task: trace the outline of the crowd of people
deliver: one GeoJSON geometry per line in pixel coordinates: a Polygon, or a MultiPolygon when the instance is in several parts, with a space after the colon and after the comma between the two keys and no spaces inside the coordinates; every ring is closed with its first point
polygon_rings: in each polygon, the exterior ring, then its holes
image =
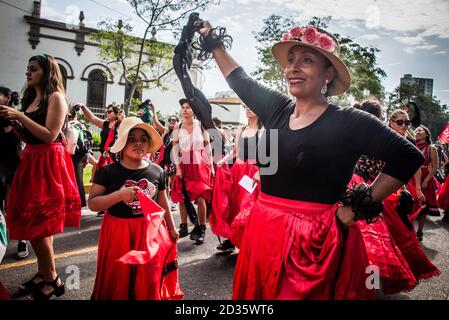
{"type": "Polygon", "coordinates": [[[196,245],[204,244],[208,221],[212,232],[218,236],[217,250],[229,252],[239,248],[233,283],[232,299],[375,299],[379,292],[366,286],[367,267],[373,265],[379,268],[383,294],[392,294],[413,289],[420,280],[440,275],[440,271],[427,257],[420,244],[425,234],[425,222],[428,215],[437,216],[444,210],[443,222],[449,222],[449,156],[447,144],[434,144],[429,129],[424,125],[410,120],[407,105],[390,112],[385,122],[383,105],[374,98],[346,108],[330,104],[328,98],[346,92],[350,86],[350,73],[340,58],[338,41],[330,33],[312,26],[293,29],[272,47],[272,52],[284,73],[290,96],[265,87],[250,77],[213,35],[214,31],[209,22],[203,22],[200,32],[227,82],[243,101],[248,123],[235,131],[229,126],[222,127],[220,119],[213,119],[223,143],[217,145],[195,116],[189,99],[181,98],[179,115],[169,115],[167,125],[158,117],[157,106],[147,99],[135,116],[126,117],[124,110],[115,104],[107,105],[104,119],[97,116],[85,104],[67,105],[59,67],[51,55],[32,56],[27,64],[27,86],[22,95],[19,109],[19,95],[4,87],[0,87],[0,147],[3,151],[1,162],[1,201],[9,239],[19,240],[17,258],[26,258],[28,240],[37,256],[37,274],[18,286],[22,294],[32,294],[37,301],[65,294],[65,284],[56,272],[52,236],[64,231],[65,226],[80,227],[81,208],[87,206],[103,218],[98,243],[97,271],[92,296],[93,300],[138,299],[181,299],[184,294],[179,285],[176,242],[187,235],[196,245]],[[100,156],[96,160],[92,151],[92,136],[86,124],[77,120],[78,114],[100,129],[100,156]],[[93,164],[92,187],[87,198],[84,190],[83,171],[87,163],[93,164]],[[276,159],[266,163],[260,161],[260,146],[275,146],[276,159]],[[179,206],[181,225],[176,228],[172,213],[179,206]],[[263,173],[267,166],[277,166],[273,174],[263,173]]]}

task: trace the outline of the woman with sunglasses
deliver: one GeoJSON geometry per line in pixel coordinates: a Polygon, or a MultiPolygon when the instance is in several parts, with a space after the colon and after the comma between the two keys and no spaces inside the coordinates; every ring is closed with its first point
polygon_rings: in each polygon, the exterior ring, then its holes
{"type": "Polygon", "coordinates": [[[100,150],[101,154],[96,167],[97,170],[102,167],[109,164],[116,162],[116,158],[115,155],[111,154],[109,150],[117,139],[117,131],[120,123],[119,120],[120,108],[116,105],[112,104],[107,107],[105,115],[106,120],[101,119],[94,114],[85,104],[79,103],[79,105],[86,119],[92,123],[96,126],[101,129],[100,136],[101,137],[100,150]]]}
{"type": "MultiPolygon", "coordinates": [[[[427,257],[418,240],[414,231],[413,222],[415,218],[421,210],[423,204],[426,200],[421,188],[422,180],[421,168],[415,174],[413,178],[409,180],[407,184],[384,200],[384,219],[393,238],[407,262],[417,281],[439,275],[440,271],[427,257]],[[415,200],[411,214],[408,216],[410,223],[404,222],[398,214],[398,203],[400,199],[400,193],[407,188],[415,200]]],[[[389,119],[388,125],[397,132],[415,144],[415,140],[409,136],[408,129],[410,122],[408,113],[401,109],[395,109],[392,113],[389,119]]],[[[408,160],[404,158],[404,163],[408,160]]]]}
{"type": "Polygon", "coordinates": [[[422,184],[421,186],[426,200],[425,207],[420,213],[418,218],[419,220],[418,224],[417,237],[420,242],[423,238],[423,230],[427,215],[434,216],[440,216],[436,195],[436,186],[435,175],[437,171],[439,162],[437,150],[432,144],[430,131],[426,126],[421,125],[416,128],[414,132],[418,149],[422,152],[425,158],[425,162],[421,167],[422,184]]]}

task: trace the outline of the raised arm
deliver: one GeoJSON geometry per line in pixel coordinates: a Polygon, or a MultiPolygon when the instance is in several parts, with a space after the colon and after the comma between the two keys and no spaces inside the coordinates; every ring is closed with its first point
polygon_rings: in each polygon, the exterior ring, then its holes
{"type": "Polygon", "coordinates": [[[81,109],[86,119],[101,129],[103,128],[104,120],[101,119],[93,114],[93,113],[85,104],[79,103],[81,109]]]}
{"type": "Polygon", "coordinates": [[[156,107],[152,102],[150,105],[150,107],[153,113],[153,122],[155,127],[158,132],[163,132],[164,135],[168,130],[168,129],[159,122],[157,114],[156,107]]]}
{"type": "MultiPolygon", "coordinates": [[[[286,106],[293,101],[287,96],[275,90],[273,90],[259,83],[247,75],[243,69],[231,56],[224,47],[218,47],[212,50],[212,53],[217,64],[223,75],[226,79],[229,85],[237,94],[240,98],[261,120],[266,127],[268,122],[276,111],[280,108],[286,107],[286,106]]],[[[203,27],[199,32],[206,36],[212,27],[210,23],[205,20],[203,27]]]]}

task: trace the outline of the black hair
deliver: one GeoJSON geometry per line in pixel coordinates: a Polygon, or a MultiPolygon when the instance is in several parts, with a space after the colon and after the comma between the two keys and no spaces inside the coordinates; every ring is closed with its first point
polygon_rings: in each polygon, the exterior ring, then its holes
{"type": "Polygon", "coordinates": [[[367,100],[363,102],[359,104],[360,103],[355,104],[353,107],[357,109],[362,110],[371,114],[375,116],[380,119],[382,119],[382,107],[380,103],[376,101],[371,101],[367,100]]]}
{"type": "Polygon", "coordinates": [[[19,103],[19,93],[14,91],[14,92],[10,89],[6,87],[0,87],[0,94],[1,94],[8,97],[9,98],[9,102],[8,106],[12,107],[16,107],[19,103]]]}
{"type": "Polygon", "coordinates": [[[222,123],[222,121],[217,117],[213,117],[212,120],[217,128],[221,129],[222,123]]]}

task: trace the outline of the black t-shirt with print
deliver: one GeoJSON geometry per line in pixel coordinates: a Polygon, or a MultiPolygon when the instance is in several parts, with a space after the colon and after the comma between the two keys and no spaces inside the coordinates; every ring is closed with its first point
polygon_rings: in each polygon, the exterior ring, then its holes
{"type": "MultiPolygon", "coordinates": [[[[95,174],[93,182],[99,185],[106,187],[106,195],[126,187],[135,186],[139,186],[143,192],[149,196],[153,200],[157,202],[158,192],[165,190],[165,183],[166,179],[164,170],[158,165],[151,163],[145,168],[135,170],[127,169],[117,162],[98,169],[95,174]]],[[[109,214],[115,217],[122,218],[135,218],[142,217],[143,215],[140,209],[140,204],[137,197],[131,205],[131,206],[121,201],[108,209],[109,214]]]]}

